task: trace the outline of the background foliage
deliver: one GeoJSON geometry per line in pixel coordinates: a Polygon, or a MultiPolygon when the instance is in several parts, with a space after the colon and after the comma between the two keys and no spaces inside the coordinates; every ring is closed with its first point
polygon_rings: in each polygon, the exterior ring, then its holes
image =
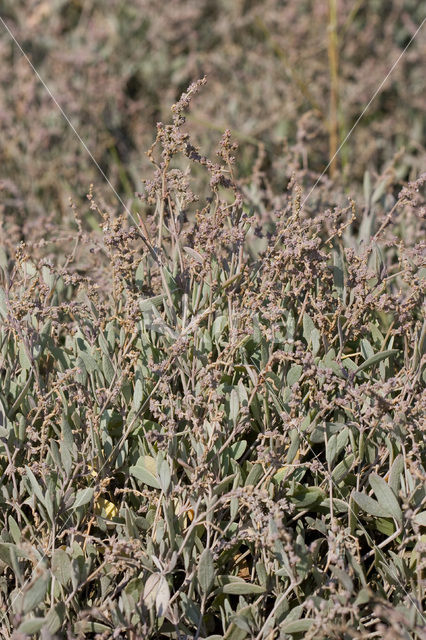
{"type": "MultiPolygon", "coordinates": [[[[304,170],[311,184],[329,160],[329,124],[342,141],[426,14],[425,5],[414,0],[348,0],[284,2],[277,0],[174,0],[159,5],[148,0],[53,0],[3,0],[1,13],[110,180],[126,200],[132,201],[150,164],[143,153],[151,145],[157,122],[168,118],[169,108],[192,81],[207,74],[210,87],[199,98],[188,121],[204,152],[209,156],[222,132],[229,127],[240,144],[238,177],[250,183],[254,165],[275,192],[280,194],[294,170],[304,170]],[[337,6],[336,41],[329,39],[329,4],[337,6]],[[337,113],[329,112],[332,93],[339,93],[337,113]],[[338,58],[337,74],[332,71],[329,46],[338,58]]],[[[0,72],[1,154],[5,215],[18,238],[46,234],[49,219],[69,229],[68,196],[83,202],[91,181],[112,207],[117,201],[49,96],[2,26],[0,37],[1,68],[0,72]]],[[[366,169],[376,178],[387,170],[396,172],[399,179],[416,178],[424,165],[424,66],[426,38],[422,30],[340,152],[336,168],[342,171],[340,185],[355,198],[366,169]],[[396,154],[394,169],[389,168],[396,154]]]]}

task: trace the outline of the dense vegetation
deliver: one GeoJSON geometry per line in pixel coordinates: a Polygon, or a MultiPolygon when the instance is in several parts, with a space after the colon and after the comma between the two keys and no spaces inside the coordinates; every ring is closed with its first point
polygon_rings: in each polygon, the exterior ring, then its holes
{"type": "Polygon", "coordinates": [[[341,2],[334,23],[333,3],[171,1],[163,12],[144,0],[97,2],[18,2],[1,9],[4,17],[111,181],[107,185],[6,32],[1,32],[0,103],[4,143],[1,149],[0,342],[0,629],[2,638],[106,638],[279,639],[425,638],[424,592],[426,505],[424,415],[425,404],[424,235],[424,116],[421,111],[423,31],[404,55],[390,83],[357,126],[335,161],[334,152],[423,18],[418,2],[341,2]],[[216,115],[236,129],[217,135],[216,115]]]}

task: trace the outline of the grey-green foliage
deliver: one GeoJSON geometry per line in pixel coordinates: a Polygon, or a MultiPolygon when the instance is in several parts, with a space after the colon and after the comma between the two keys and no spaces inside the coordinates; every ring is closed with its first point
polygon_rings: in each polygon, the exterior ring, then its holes
{"type": "MultiPolygon", "coordinates": [[[[423,288],[416,244],[405,247],[384,235],[382,255],[392,273],[385,279],[370,265],[376,241],[355,251],[342,241],[352,219],[346,210],[304,217],[297,188],[289,196],[288,209],[277,217],[274,231],[256,245],[256,216],[249,216],[237,185],[229,182],[231,144],[225,135],[221,149],[223,165],[209,164],[182,141],[181,104],[176,105],[171,127],[160,128],[153,151],[164,178],[151,184],[154,215],[164,215],[161,252],[119,218],[103,213],[105,259],[96,282],[74,273],[72,264],[42,270],[44,262],[18,246],[14,260],[2,267],[0,346],[0,567],[1,626],[8,632],[55,634],[59,637],[129,637],[265,638],[342,637],[342,629],[352,628],[359,636],[380,629],[403,629],[404,637],[422,637],[421,573],[424,559],[425,497],[421,392],[425,383],[421,350],[424,332],[420,310],[423,288]],[[184,223],[179,216],[183,195],[191,201],[185,174],[168,166],[178,151],[210,171],[212,194],[195,218],[184,223]],[[161,208],[164,183],[168,189],[166,214],[161,208]]],[[[81,235],[82,246],[94,238],[81,235]]]]}

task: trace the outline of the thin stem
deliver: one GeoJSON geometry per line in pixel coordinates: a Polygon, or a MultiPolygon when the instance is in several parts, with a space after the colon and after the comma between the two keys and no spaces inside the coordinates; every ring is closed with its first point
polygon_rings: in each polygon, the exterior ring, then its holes
{"type": "Polygon", "coordinates": [[[338,71],[338,46],[337,23],[337,0],[329,0],[328,46],[329,69],[330,75],[329,139],[330,176],[333,177],[337,169],[337,151],[339,144],[338,121],[338,108],[339,104],[338,91],[339,80],[338,71]]]}

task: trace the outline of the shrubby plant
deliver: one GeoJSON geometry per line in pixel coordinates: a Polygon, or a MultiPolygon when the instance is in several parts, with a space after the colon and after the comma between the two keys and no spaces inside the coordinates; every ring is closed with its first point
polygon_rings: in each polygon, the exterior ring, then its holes
{"type": "Polygon", "coordinates": [[[236,145],[226,131],[212,160],[202,155],[185,127],[185,110],[205,79],[191,85],[172,109],[171,124],[158,124],[156,139],[148,154],[154,168],[140,195],[139,219],[113,213],[89,190],[89,209],[102,228],[102,238],[86,230],[75,205],[70,206],[75,222],[72,239],[57,234],[57,250],[40,240],[18,244],[5,241],[1,256],[0,571],[1,627],[4,637],[81,638],[328,638],[421,638],[424,629],[423,586],[425,556],[424,411],[424,246],[421,236],[425,176],[405,185],[396,197],[371,188],[366,177],[364,209],[349,200],[345,206],[323,207],[332,197],[325,179],[307,201],[309,187],[292,178],[283,194],[267,194],[255,205],[249,188],[238,180],[234,160],[236,145]],[[209,189],[195,189],[201,170],[209,189]]]}

